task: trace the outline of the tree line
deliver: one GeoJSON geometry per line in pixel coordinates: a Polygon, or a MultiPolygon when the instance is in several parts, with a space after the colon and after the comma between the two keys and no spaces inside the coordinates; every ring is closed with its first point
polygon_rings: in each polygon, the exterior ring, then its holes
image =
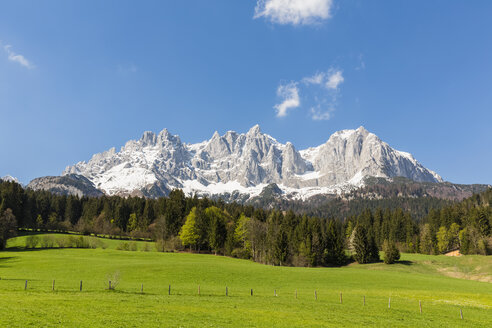
{"type": "Polygon", "coordinates": [[[385,247],[397,257],[395,250],[436,254],[452,249],[458,242],[463,253],[476,253],[485,254],[489,252],[490,231],[492,216],[489,204],[492,197],[491,191],[431,212],[421,220],[416,220],[410,211],[402,209],[365,209],[358,215],[343,218],[311,216],[289,210],[265,209],[253,206],[195,197],[188,197],[180,190],[174,190],[166,197],[151,199],[136,197],[125,198],[116,196],[84,197],[55,195],[49,192],[26,189],[14,182],[0,182],[0,213],[3,217],[8,209],[15,219],[17,227],[43,230],[76,231],[86,234],[92,233],[113,236],[129,236],[133,238],[149,238],[155,240],[159,250],[168,251],[188,249],[195,252],[206,252],[250,259],[258,262],[277,265],[314,266],[342,265],[352,256],[361,263],[379,260],[378,251],[385,247]]]}

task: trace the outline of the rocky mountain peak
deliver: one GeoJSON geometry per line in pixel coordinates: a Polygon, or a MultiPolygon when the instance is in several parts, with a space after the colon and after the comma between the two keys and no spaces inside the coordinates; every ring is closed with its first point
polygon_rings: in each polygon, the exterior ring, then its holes
{"type": "Polygon", "coordinates": [[[251,127],[247,133],[247,136],[256,136],[261,134],[262,133],[259,124],[257,124],[252,127],[251,127]]]}
{"type": "Polygon", "coordinates": [[[286,194],[305,197],[322,193],[332,193],[355,188],[362,185],[365,177],[371,176],[385,178],[402,176],[417,181],[438,182],[442,180],[438,175],[422,166],[409,154],[392,148],[362,126],[354,130],[343,130],[336,132],[322,145],[299,151],[289,142],[282,144],[269,135],[262,133],[259,125],[255,125],[246,132],[241,134],[234,131],[228,131],[222,136],[216,131],[209,140],[196,144],[182,144],[178,135],[172,135],[166,128],[157,135],[147,130],[139,141],[130,141],[118,152],[113,148],[108,151],[95,155],[87,162],[81,162],[66,169],[63,174],[77,174],[85,177],[98,188],[108,194],[156,196],[163,195],[174,188],[180,188],[189,194],[194,193],[203,194],[240,193],[252,195],[259,194],[262,188],[268,185],[275,184],[286,194]]]}
{"type": "Polygon", "coordinates": [[[157,140],[157,136],[151,131],[145,131],[140,140],[142,144],[142,145],[146,146],[151,145],[155,145],[157,140]]]}

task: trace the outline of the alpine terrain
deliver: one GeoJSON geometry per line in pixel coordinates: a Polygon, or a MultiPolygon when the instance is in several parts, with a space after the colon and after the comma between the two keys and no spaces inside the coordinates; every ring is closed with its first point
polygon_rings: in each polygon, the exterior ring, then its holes
{"type": "MultiPolygon", "coordinates": [[[[250,197],[259,195],[264,188],[272,184],[284,195],[294,199],[305,199],[317,194],[335,194],[353,190],[364,185],[366,177],[386,178],[403,177],[419,182],[443,182],[439,175],[421,165],[411,154],[393,149],[374,134],[361,127],[355,130],[344,130],[336,132],[322,145],[298,151],[290,142],[283,144],[261,130],[256,124],[246,134],[229,131],[222,136],[215,132],[210,140],[195,144],[186,144],[176,135],[172,135],[166,128],[159,133],[145,132],[139,140],[130,140],[118,151],[114,148],[95,155],[87,162],[80,162],[66,168],[62,175],[70,179],[84,182],[84,190],[92,186],[108,195],[136,195],[150,197],[164,196],[177,187],[188,194],[209,195],[239,195],[250,197]]],[[[53,189],[54,177],[46,177],[33,180],[28,187],[35,189],[53,189]]]]}

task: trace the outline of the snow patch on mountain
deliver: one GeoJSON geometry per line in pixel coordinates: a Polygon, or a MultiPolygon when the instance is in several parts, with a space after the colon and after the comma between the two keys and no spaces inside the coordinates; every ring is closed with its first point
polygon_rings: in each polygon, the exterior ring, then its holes
{"type": "Polygon", "coordinates": [[[8,182],[13,182],[18,183],[20,184],[19,180],[16,178],[11,176],[11,175],[7,175],[1,178],[0,179],[1,180],[8,182]]]}
{"type": "Polygon", "coordinates": [[[166,128],[158,134],[148,131],[138,140],[128,141],[118,152],[114,147],[100,154],[96,154],[87,162],[80,162],[72,166],[67,167],[63,174],[75,174],[84,176],[98,188],[110,195],[123,195],[140,194],[155,197],[162,195],[175,188],[183,189],[187,194],[196,194],[214,195],[226,193],[239,193],[251,196],[259,195],[266,186],[275,183],[284,193],[285,197],[304,199],[317,194],[329,194],[346,192],[363,185],[365,177],[371,176],[387,178],[402,176],[417,181],[442,182],[441,176],[425,168],[408,153],[396,150],[362,127],[354,130],[344,130],[336,132],[322,145],[299,151],[289,142],[282,144],[271,136],[262,132],[259,125],[255,125],[247,133],[227,132],[222,136],[216,131],[210,139],[196,144],[182,143],[179,136],[170,134],[166,128]]]}

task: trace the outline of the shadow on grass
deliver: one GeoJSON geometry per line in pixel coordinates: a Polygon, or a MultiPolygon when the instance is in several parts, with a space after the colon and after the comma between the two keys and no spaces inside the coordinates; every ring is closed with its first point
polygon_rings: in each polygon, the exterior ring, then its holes
{"type": "Polygon", "coordinates": [[[17,246],[12,246],[14,247],[9,247],[4,250],[4,252],[23,252],[38,251],[48,249],[56,249],[54,248],[28,248],[17,246]]]}
{"type": "Polygon", "coordinates": [[[0,268],[10,267],[10,265],[6,265],[5,263],[9,263],[18,259],[18,257],[14,256],[6,256],[4,257],[0,257],[0,268]]]}
{"type": "Polygon", "coordinates": [[[409,266],[414,264],[414,262],[406,260],[399,260],[401,261],[396,261],[395,264],[400,264],[404,265],[409,266]]]}

